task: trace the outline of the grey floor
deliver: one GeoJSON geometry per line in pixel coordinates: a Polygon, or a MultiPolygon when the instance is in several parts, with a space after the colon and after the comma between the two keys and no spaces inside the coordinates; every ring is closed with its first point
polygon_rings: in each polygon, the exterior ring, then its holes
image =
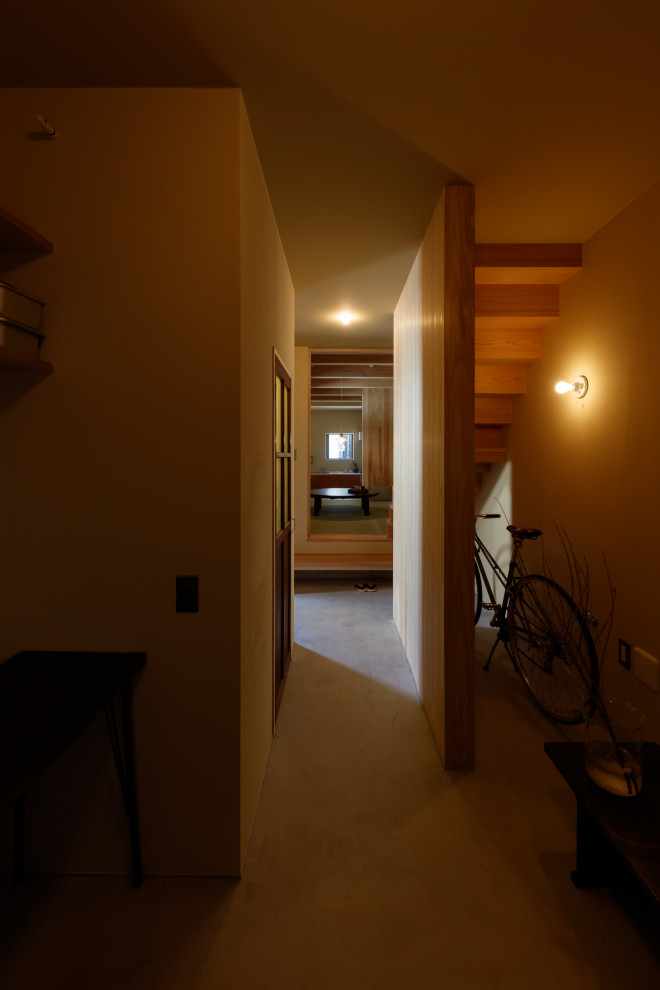
{"type": "MultiPolygon", "coordinates": [[[[660,920],[638,896],[603,890],[579,891],[571,885],[575,822],[572,796],[543,753],[543,741],[570,737],[533,708],[503,654],[496,658],[489,673],[477,672],[478,769],[471,772],[444,772],[391,619],[391,582],[378,580],[375,594],[354,591],[354,580],[297,582],[296,646],[242,881],[150,879],[136,892],[121,878],[28,878],[22,888],[2,891],[0,986],[5,990],[280,990],[342,990],[388,988],[399,990],[558,990],[652,990],[660,985],[660,920]]],[[[486,652],[493,633],[486,625],[477,629],[477,654],[486,652]]]]}

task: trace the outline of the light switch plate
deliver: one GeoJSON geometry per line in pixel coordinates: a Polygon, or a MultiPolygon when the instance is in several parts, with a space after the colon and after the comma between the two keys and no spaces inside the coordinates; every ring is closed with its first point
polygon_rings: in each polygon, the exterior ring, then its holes
{"type": "Polygon", "coordinates": [[[634,647],[632,655],[632,672],[635,677],[651,689],[656,692],[660,691],[660,664],[658,660],[638,647],[634,647]]]}

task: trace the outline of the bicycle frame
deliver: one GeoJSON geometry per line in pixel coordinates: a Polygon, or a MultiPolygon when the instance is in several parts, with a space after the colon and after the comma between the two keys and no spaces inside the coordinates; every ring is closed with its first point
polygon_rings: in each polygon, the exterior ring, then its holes
{"type": "MultiPolygon", "coordinates": [[[[499,643],[503,644],[516,671],[518,671],[517,663],[509,645],[510,635],[516,631],[508,625],[507,614],[510,600],[516,584],[526,573],[521,556],[523,541],[520,537],[512,535],[514,547],[506,575],[475,530],[475,562],[478,567],[483,586],[487,591],[491,601],[482,601],[482,609],[494,612],[489,625],[499,630],[483,669],[487,671],[494,653],[499,643]],[[494,592],[488,579],[482,557],[486,559],[492,569],[496,579],[502,586],[504,590],[501,604],[496,601],[494,592]]],[[[481,514],[476,518],[500,518],[500,514],[481,514]]]]}
{"type": "MultiPolygon", "coordinates": [[[[524,572],[522,564],[519,560],[522,547],[522,541],[513,537],[514,549],[509,564],[507,572],[503,570],[475,531],[474,537],[475,547],[475,562],[478,568],[483,586],[486,590],[490,599],[482,601],[482,609],[494,612],[490,623],[492,627],[502,628],[502,617],[505,616],[514,583],[524,572]],[[504,590],[502,602],[498,603],[488,578],[482,557],[486,559],[495,577],[504,590]]],[[[481,514],[476,518],[500,518],[499,514],[481,514]]]]}

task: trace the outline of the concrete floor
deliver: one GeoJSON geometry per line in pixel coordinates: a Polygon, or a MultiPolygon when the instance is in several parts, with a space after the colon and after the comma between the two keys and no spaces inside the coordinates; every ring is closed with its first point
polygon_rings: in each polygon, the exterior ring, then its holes
{"type": "MultiPolygon", "coordinates": [[[[533,708],[504,654],[498,654],[488,675],[477,669],[478,770],[470,772],[443,771],[391,618],[391,582],[378,580],[375,594],[354,591],[354,580],[297,582],[295,650],[242,881],[148,878],[137,892],[122,878],[30,878],[17,890],[2,889],[0,985],[4,990],[293,990],[491,990],[648,990],[660,986],[660,920],[635,893],[615,894],[605,890],[577,891],[568,879],[574,856],[574,806],[571,794],[542,751],[544,740],[580,737],[581,729],[562,730],[533,708]]],[[[486,653],[493,633],[485,626],[477,629],[478,655],[486,653]]]]}

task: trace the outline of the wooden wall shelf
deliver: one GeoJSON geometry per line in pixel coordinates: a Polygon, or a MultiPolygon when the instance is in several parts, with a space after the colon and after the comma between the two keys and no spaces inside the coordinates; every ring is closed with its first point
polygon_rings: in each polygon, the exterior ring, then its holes
{"type": "MultiPolygon", "coordinates": [[[[0,252],[24,252],[38,254],[49,253],[53,251],[53,244],[6,210],[0,207],[0,252]]],[[[16,353],[5,347],[0,347],[0,371],[31,371],[47,374],[52,372],[53,368],[52,364],[37,358],[16,353]]]]}
{"type": "Polygon", "coordinates": [[[9,252],[22,252],[49,253],[53,251],[53,244],[0,206],[0,251],[9,252]]]}
{"type": "Polygon", "coordinates": [[[49,362],[44,361],[34,357],[18,354],[4,347],[0,347],[0,371],[33,371],[45,373],[51,373],[53,370],[53,365],[49,362]]]}

